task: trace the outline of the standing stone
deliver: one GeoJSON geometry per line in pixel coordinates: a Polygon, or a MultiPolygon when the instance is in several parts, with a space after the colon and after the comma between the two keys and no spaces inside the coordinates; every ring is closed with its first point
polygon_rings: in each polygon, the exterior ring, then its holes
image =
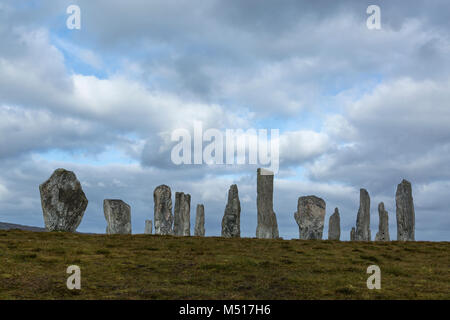
{"type": "Polygon", "coordinates": [[[415,213],[412,194],[412,190],[411,183],[403,179],[401,183],[398,185],[396,193],[396,207],[397,229],[397,241],[415,241],[415,213]]]}
{"type": "Polygon", "coordinates": [[[202,237],[205,236],[205,228],[204,226],[205,222],[204,209],[204,205],[202,204],[198,204],[196,210],[196,215],[195,224],[194,235],[202,237]]]}
{"type": "Polygon", "coordinates": [[[302,196],[304,197],[299,197],[298,202],[297,212],[295,212],[294,217],[299,227],[299,238],[303,240],[311,240],[315,239],[320,240],[322,239],[326,206],[325,200],[315,196],[302,196]]]}
{"type": "Polygon", "coordinates": [[[88,201],[76,176],[73,172],[62,169],[56,169],[48,180],[39,186],[43,215],[46,228],[49,231],[62,231],[75,232],[82,219],[88,203],[88,201]]]}
{"type": "Polygon", "coordinates": [[[274,174],[270,171],[265,169],[257,168],[257,223],[256,238],[278,238],[279,236],[276,214],[273,210],[273,186],[274,174]]]}
{"type": "Polygon", "coordinates": [[[352,227],[350,234],[350,240],[352,241],[356,241],[356,234],[355,227],[352,227]]]}
{"type": "Polygon", "coordinates": [[[106,230],[106,234],[131,234],[131,210],[130,206],[121,200],[105,199],[103,205],[105,218],[108,224],[106,230]]]}
{"type": "Polygon", "coordinates": [[[145,229],[144,234],[152,234],[152,229],[153,225],[152,224],[152,220],[145,220],[145,229]]]}
{"type": "Polygon", "coordinates": [[[228,200],[222,221],[222,237],[228,237],[226,238],[235,237],[240,237],[240,213],[241,209],[237,186],[238,185],[234,184],[230,186],[228,194],[228,200]]]}
{"type": "Polygon", "coordinates": [[[175,236],[190,236],[190,204],[191,196],[182,192],[176,192],[175,197],[174,221],[174,227],[173,231],[175,236]]]}
{"type": "Polygon", "coordinates": [[[172,226],[173,222],[172,208],[171,191],[170,187],[166,185],[161,185],[156,187],[154,191],[154,220],[155,234],[160,235],[169,235],[173,234],[172,226]]]}
{"type": "Polygon", "coordinates": [[[355,240],[360,241],[371,241],[370,220],[370,198],[368,193],[366,189],[360,189],[360,205],[357,216],[355,240]]]}
{"type": "Polygon", "coordinates": [[[328,240],[340,240],[340,217],[338,209],[336,207],[334,213],[330,216],[328,230],[328,240]]]}
{"type": "Polygon", "coordinates": [[[379,229],[376,235],[375,241],[390,241],[389,230],[388,216],[388,212],[385,210],[384,203],[380,202],[378,206],[379,218],[379,229]]]}

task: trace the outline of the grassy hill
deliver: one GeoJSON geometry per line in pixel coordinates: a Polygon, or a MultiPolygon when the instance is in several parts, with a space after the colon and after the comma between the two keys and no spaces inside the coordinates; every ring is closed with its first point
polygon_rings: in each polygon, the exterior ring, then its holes
{"type": "Polygon", "coordinates": [[[237,239],[157,236],[150,235],[115,236],[60,233],[39,233],[27,231],[0,231],[0,299],[450,299],[450,242],[399,242],[379,243],[284,240],[237,239]],[[66,287],[66,268],[73,264],[81,267],[81,290],[70,291],[66,287]],[[374,263],[381,268],[381,290],[368,290],[366,286],[366,268],[374,263]]]}

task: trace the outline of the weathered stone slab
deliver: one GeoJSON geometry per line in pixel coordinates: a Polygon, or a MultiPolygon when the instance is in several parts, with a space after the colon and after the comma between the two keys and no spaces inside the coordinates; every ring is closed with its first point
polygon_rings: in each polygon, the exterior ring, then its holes
{"type": "Polygon", "coordinates": [[[174,221],[174,227],[173,231],[175,236],[190,236],[190,204],[191,196],[182,192],[176,192],[175,197],[174,221]]]}
{"type": "Polygon", "coordinates": [[[131,223],[131,210],[130,206],[121,200],[111,199],[105,199],[103,205],[104,211],[104,215],[108,225],[107,224],[106,233],[109,234],[131,234],[132,230],[131,223]]]}
{"type": "Polygon", "coordinates": [[[201,236],[201,237],[205,236],[205,228],[204,223],[205,225],[204,205],[202,204],[198,204],[196,210],[196,217],[195,222],[194,235],[197,236],[201,236]]]}
{"type": "Polygon", "coordinates": [[[356,241],[356,232],[355,227],[352,227],[350,234],[350,240],[352,241],[356,241]]]}
{"type": "Polygon", "coordinates": [[[413,200],[411,183],[408,181],[403,179],[401,183],[397,186],[396,197],[396,207],[397,229],[397,241],[415,241],[415,213],[413,200]]]}
{"type": "Polygon", "coordinates": [[[46,229],[50,231],[60,231],[75,232],[81,221],[88,204],[88,201],[76,176],[73,172],[62,169],[56,169],[48,180],[39,186],[44,220],[46,229]]]}
{"type": "Polygon", "coordinates": [[[340,217],[338,208],[335,208],[335,209],[334,213],[330,216],[328,228],[328,240],[340,240],[340,231],[341,233],[340,226],[340,217]]]}
{"type": "Polygon", "coordinates": [[[370,220],[370,198],[368,193],[366,189],[360,189],[360,205],[357,217],[355,239],[358,241],[371,241],[370,220]]]}
{"type": "Polygon", "coordinates": [[[171,189],[166,185],[161,185],[156,187],[154,191],[154,222],[155,234],[160,235],[170,235],[174,233],[172,228],[173,222],[172,208],[171,189]]]}
{"type": "Polygon", "coordinates": [[[326,204],[324,200],[318,197],[314,196],[302,196],[304,197],[299,197],[297,211],[294,215],[294,217],[299,227],[299,238],[303,240],[315,240],[313,239],[321,240],[323,233],[324,221],[326,208],[326,204]]]}
{"type": "Polygon", "coordinates": [[[276,215],[273,209],[273,183],[274,177],[273,173],[268,170],[259,168],[257,170],[257,223],[256,238],[278,238],[279,234],[276,215]]]}
{"type": "Polygon", "coordinates": [[[152,220],[145,220],[145,229],[144,234],[152,234],[152,229],[153,227],[152,220]]]}
{"type": "Polygon", "coordinates": [[[379,218],[379,227],[375,240],[378,241],[390,241],[389,230],[388,213],[385,209],[384,204],[383,202],[380,202],[378,206],[379,218]]]}
{"type": "Polygon", "coordinates": [[[233,184],[229,189],[228,195],[228,199],[227,203],[222,221],[222,237],[240,237],[240,213],[241,209],[240,204],[237,185],[233,184]]]}

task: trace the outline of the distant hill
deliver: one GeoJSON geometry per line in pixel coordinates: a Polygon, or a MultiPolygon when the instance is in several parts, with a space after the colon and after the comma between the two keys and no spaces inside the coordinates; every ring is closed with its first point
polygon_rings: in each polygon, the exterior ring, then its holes
{"type": "Polygon", "coordinates": [[[0,222],[0,230],[7,230],[16,229],[28,231],[41,232],[46,232],[48,231],[44,228],[30,226],[26,226],[17,224],[6,223],[0,222]]]}

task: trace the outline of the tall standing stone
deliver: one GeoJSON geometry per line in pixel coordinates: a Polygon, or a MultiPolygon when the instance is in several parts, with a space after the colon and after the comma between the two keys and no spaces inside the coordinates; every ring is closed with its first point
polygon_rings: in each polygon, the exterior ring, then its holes
{"type": "Polygon", "coordinates": [[[389,230],[388,213],[385,209],[384,204],[383,202],[380,202],[378,206],[379,218],[379,229],[376,235],[375,241],[390,241],[389,230]]]}
{"type": "Polygon", "coordinates": [[[174,221],[174,227],[173,231],[175,236],[190,236],[190,204],[191,196],[182,192],[176,192],[175,197],[174,221]]]}
{"type": "Polygon", "coordinates": [[[358,241],[371,241],[370,220],[370,198],[368,193],[366,189],[360,189],[360,205],[357,217],[355,239],[358,241]]]}
{"type": "Polygon", "coordinates": [[[103,205],[104,211],[104,215],[108,225],[107,224],[106,233],[109,234],[131,234],[132,230],[131,225],[131,210],[130,206],[121,200],[109,199],[105,199],[103,205]]]}
{"type": "Polygon", "coordinates": [[[355,227],[352,227],[350,234],[350,239],[351,241],[355,241],[356,239],[356,232],[355,227]]]}
{"type": "Polygon", "coordinates": [[[88,201],[76,176],[73,172],[62,169],[56,169],[48,180],[39,186],[44,221],[47,230],[52,231],[62,231],[75,232],[81,221],[88,204],[88,201]]]}
{"type": "Polygon", "coordinates": [[[256,238],[278,238],[279,236],[276,214],[273,210],[273,186],[274,174],[270,171],[265,169],[257,168],[257,223],[256,238]]]}
{"type": "Polygon", "coordinates": [[[411,183],[408,181],[403,179],[401,183],[397,186],[396,197],[396,207],[397,229],[397,241],[415,241],[415,213],[412,194],[412,190],[411,183]]]}
{"type": "Polygon", "coordinates": [[[205,230],[204,223],[205,225],[204,205],[202,204],[198,204],[196,208],[196,217],[195,222],[194,235],[202,237],[205,236],[205,230]]]}
{"type": "Polygon", "coordinates": [[[238,185],[234,184],[230,186],[228,194],[228,199],[224,214],[222,221],[222,237],[240,237],[240,213],[241,209],[237,186],[238,185]]]}
{"type": "Polygon", "coordinates": [[[172,208],[171,189],[166,185],[161,185],[156,187],[154,191],[154,222],[155,234],[160,235],[169,235],[173,234],[172,226],[173,222],[172,208]]]}
{"type": "Polygon", "coordinates": [[[322,239],[326,206],[325,200],[315,196],[302,196],[304,197],[299,197],[298,202],[297,212],[295,212],[294,217],[299,227],[299,238],[303,240],[313,240],[315,239],[320,240],[322,239]]]}
{"type": "Polygon", "coordinates": [[[145,220],[145,227],[144,234],[152,234],[152,229],[153,225],[152,224],[152,220],[145,220]]]}
{"type": "Polygon", "coordinates": [[[328,240],[340,240],[340,217],[338,208],[335,208],[335,209],[334,213],[330,216],[328,228],[328,240]]]}

